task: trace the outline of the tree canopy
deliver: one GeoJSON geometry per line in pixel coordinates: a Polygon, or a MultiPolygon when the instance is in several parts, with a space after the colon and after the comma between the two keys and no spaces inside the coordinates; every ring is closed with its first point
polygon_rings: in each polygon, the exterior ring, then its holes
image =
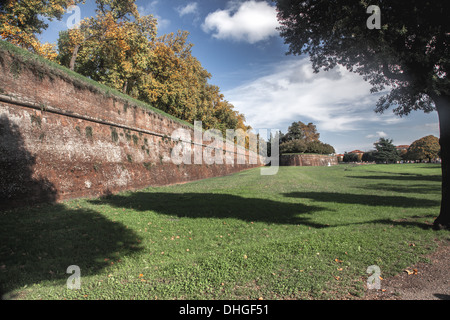
{"type": "Polygon", "coordinates": [[[432,135],[428,135],[413,142],[409,147],[405,157],[410,160],[426,160],[430,161],[433,159],[439,158],[440,152],[440,147],[438,138],[432,135]]]}
{"type": "Polygon", "coordinates": [[[193,123],[194,120],[202,121],[204,129],[219,129],[225,137],[226,129],[239,129],[248,130],[252,128],[245,124],[245,116],[236,110],[232,104],[226,100],[219,87],[208,83],[211,75],[192,54],[193,44],[188,41],[189,32],[183,31],[157,36],[157,19],[151,15],[141,16],[134,0],[95,0],[97,7],[95,16],[86,18],[73,28],[60,32],[57,49],[54,44],[41,44],[36,36],[48,27],[44,19],[60,19],[68,7],[85,1],[79,0],[7,0],[0,3],[0,34],[1,38],[61,64],[83,75],[147,103],[180,119],[193,123]]]}
{"type": "Polygon", "coordinates": [[[371,18],[366,11],[372,3],[368,1],[340,0],[276,0],[281,35],[289,46],[288,54],[309,55],[315,72],[330,70],[339,64],[348,70],[359,74],[372,85],[371,93],[388,91],[378,99],[375,111],[381,113],[392,107],[394,113],[400,116],[408,115],[412,110],[421,110],[428,113],[437,110],[439,118],[442,167],[442,197],[440,214],[435,223],[435,228],[450,227],[450,83],[448,77],[450,70],[450,21],[448,17],[448,0],[427,1],[417,0],[377,1],[375,9],[380,18],[380,28],[369,28],[367,23],[371,18]]]}
{"type": "Polygon", "coordinates": [[[55,60],[57,55],[54,45],[49,43],[42,44],[38,39],[37,35],[42,33],[48,26],[44,19],[52,20],[56,19],[60,20],[68,7],[77,3],[81,2],[81,0],[5,0],[0,3],[0,34],[1,38],[27,50],[45,57],[50,60],[55,60]]]}
{"type": "Polygon", "coordinates": [[[278,136],[280,140],[280,153],[308,153],[327,154],[331,154],[335,153],[335,149],[331,145],[324,143],[319,140],[320,135],[317,131],[316,126],[312,123],[308,123],[307,125],[300,121],[294,122],[290,125],[286,134],[280,132],[278,136]]]}
{"type": "Polygon", "coordinates": [[[373,155],[375,159],[377,162],[390,163],[395,163],[396,161],[400,161],[401,159],[400,155],[394,144],[392,139],[382,138],[380,138],[379,141],[375,142],[374,144],[376,151],[373,155]]]}

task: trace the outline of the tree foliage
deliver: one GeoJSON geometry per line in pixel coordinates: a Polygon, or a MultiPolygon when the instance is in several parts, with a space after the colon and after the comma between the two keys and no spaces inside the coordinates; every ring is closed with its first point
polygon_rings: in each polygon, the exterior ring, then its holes
{"type": "Polygon", "coordinates": [[[380,140],[374,143],[374,144],[376,151],[373,155],[375,159],[377,162],[388,163],[395,163],[396,161],[400,161],[401,159],[400,155],[394,144],[392,139],[391,140],[386,138],[380,138],[380,140]]]}
{"type": "Polygon", "coordinates": [[[192,123],[194,120],[202,121],[204,129],[218,128],[225,136],[226,129],[240,129],[247,130],[252,129],[245,124],[245,116],[234,109],[233,105],[225,100],[218,87],[207,82],[212,76],[192,54],[193,44],[188,41],[189,32],[181,31],[157,36],[157,21],[152,15],[140,16],[134,5],[134,0],[127,0],[124,7],[122,2],[102,0],[97,0],[97,15],[83,20],[78,28],[62,32],[59,39],[59,59],[60,63],[86,76],[123,92],[135,98],[148,103],[178,118],[192,123]]]}
{"type": "Polygon", "coordinates": [[[448,0],[425,1],[415,0],[380,1],[376,2],[381,14],[381,29],[371,29],[367,27],[367,8],[373,4],[368,1],[340,0],[276,0],[281,35],[289,46],[289,54],[308,54],[315,72],[330,70],[339,64],[351,71],[359,74],[372,85],[371,93],[387,91],[378,101],[375,111],[382,113],[392,107],[395,114],[402,116],[407,115],[414,110],[421,110],[428,113],[437,110],[439,118],[442,167],[442,197],[440,214],[434,223],[437,228],[444,226],[450,228],[450,83],[448,76],[450,69],[450,25],[448,17],[448,0]]]}
{"type": "Polygon", "coordinates": [[[388,87],[392,88],[390,93],[380,99],[377,105],[377,111],[381,112],[394,105],[394,112],[401,115],[407,115],[413,110],[434,111],[434,106],[431,98],[437,95],[448,95],[450,91],[450,84],[447,76],[450,71],[449,36],[449,27],[446,1],[429,1],[409,0],[389,1],[377,3],[381,11],[382,30],[370,30],[365,23],[369,16],[365,13],[370,2],[349,0],[339,1],[317,0],[309,1],[287,0],[277,0],[278,5],[281,35],[289,45],[289,52],[293,54],[309,54],[315,71],[332,69],[339,64],[345,66],[348,70],[361,74],[372,86],[372,92],[379,92],[388,87]]]}
{"type": "Polygon", "coordinates": [[[345,152],[343,158],[343,162],[357,162],[359,161],[358,154],[354,153],[349,153],[345,152]]]}
{"type": "Polygon", "coordinates": [[[207,82],[212,76],[192,54],[193,44],[188,41],[189,32],[185,31],[157,36],[157,20],[151,15],[141,16],[134,0],[96,0],[96,16],[86,18],[71,29],[60,32],[57,52],[54,44],[41,44],[36,36],[48,27],[44,19],[61,19],[69,6],[84,2],[84,0],[5,0],[0,3],[0,34],[3,39],[57,62],[83,75],[149,104],[187,122],[202,121],[204,129],[218,128],[225,136],[227,129],[241,129],[247,132],[252,128],[245,124],[245,116],[237,111],[231,103],[226,100],[218,87],[207,82]]]}
{"type": "Polygon", "coordinates": [[[55,60],[57,56],[54,44],[46,43],[43,44],[38,40],[37,35],[42,33],[48,26],[44,19],[51,21],[55,19],[60,20],[68,7],[80,2],[79,0],[3,0],[0,6],[0,34],[1,38],[27,50],[40,55],[50,60],[55,60]]]}
{"type": "Polygon", "coordinates": [[[364,152],[361,159],[364,162],[373,162],[377,160],[375,154],[376,156],[376,152],[374,151],[367,151],[369,152],[364,152]]]}
{"type": "Polygon", "coordinates": [[[335,149],[331,145],[324,143],[319,140],[320,135],[317,131],[316,126],[312,123],[308,123],[307,125],[300,121],[294,122],[290,125],[286,134],[280,132],[278,136],[280,140],[280,153],[306,153],[329,154],[335,153],[335,149]]]}
{"type": "Polygon", "coordinates": [[[413,142],[409,147],[407,152],[405,156],[408,160],[426,160],[430,161],[433,159],[439,158],[440,149],[439,140],[438,138],[432,135],[427,135],[429,136],[424,137],[413,142]]]}

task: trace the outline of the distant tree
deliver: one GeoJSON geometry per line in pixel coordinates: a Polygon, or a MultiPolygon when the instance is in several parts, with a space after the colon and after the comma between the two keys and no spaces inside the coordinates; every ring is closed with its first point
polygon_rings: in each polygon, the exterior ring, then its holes
{"type": "Polygon", "coordinates": [[[300,121],[297,122],[293,122],[290,127],[289,125],[288,131],[284,137],[283,138],[284,141],[282,142],[287,141],[303,139],[305,137],[304,132],[302,126],[304,126],[304,124],[300,121]]]}
{"type": "Polygon", "coordinates": [[[320,134],[317,131],[316,125],[310,123],[306,124],[300,121],[296,122],[293,122],[289,128],[287,133],[282,138],[283,142],[287,141],[300,139],[304,139],[307,143],[315,141],[319,141],[320,134]]]}
{"type": "Polygon", "coordinates": [[[371,162],[376,161],[376,159],[374,155],[375,153],[375,151],[371,151],[367,152],[363,152],[365,153],[363,154],[361,160],[365,162],[371,162]]]}
{"type": "Polygon", "coordinates": [[[324,142],[318,141],[309,141],[311,142],[306,142],[307,149],[306,151],[307,153],[326,154],[330,154],[335,153],[335,150],[331,145],[323,143],[324,142]]]}
{"type": "Polygon", "coordinates": [[[413,142],[408,149],[406,155],[407,159],[412,160],[426,160],[430,161],[439,157],[440,150],[439,139],[432,135],[424,137],[413,142]]]}
{"type": "Polygon", "coordinates": [[[304,137],[305,142],[310,143],[310,142],[319,141],[320,134],[317,131],[316,125],[312,124],[314,123],[308,123],[306,126],[305,124],[300,122],[300,126],[304,137]]]}
{"type": "Polygon", "coordinates": [[[407,150],[401,149],[403,150],[399,150],[399,154],[402,160],[409,160],[407,156],[407,150]]]}
{"type": "Polygon", "coordinates": [[[380,138],[380,140],[375,143],[374,144],[376,151],[374,154],[374,156],[377,162],[394,163],[401,160],[401,158],[398,151],[395,146],[392,142],[394,140],[390,140],[385,138],[380,138]]]}
{"type": "Polygon", "coordinates": [[[301,139],[295,139],[297,140],[293,140],[285,142],[280,144],[280,154],[287,153],[302,153],[307,152],[308,148],[308,147],[305,141],[301,139]]]}
{"type": "Polygon", "coordinates": [[[355,153],[349,153],[345,152],[343,158],[343,162],[357,162],[358,160],[358,155],[355,153]]]}
{"type": "Polygon", "coordinates": [[[322,154],[335,154],[336,152],[334,147],[329,144],[326,143],[322,143],[322,154]]]}
{"type": "Polygon", "coordinates": [[[305,124],[300,121],[291,123],[286,134],[279,132],[278,136],[280,140],[280,153],[306,153],[327,154],[331,154],[335,153],[335,149],[331,145],[324,143],[319,140],[320,135],[317,131],[316,126],[312,123],[305,124]]]}

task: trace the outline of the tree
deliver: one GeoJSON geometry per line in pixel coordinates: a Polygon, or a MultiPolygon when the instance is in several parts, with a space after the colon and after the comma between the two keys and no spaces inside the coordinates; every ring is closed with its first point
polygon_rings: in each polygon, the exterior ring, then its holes
{"type": "Polygon", "coordinates": [[[426,1],[415,0],[379,1],[378,6],[382,24],[379,29],[368,28],[368,19],[367,10],[370,2],[347,0],[338,1],[318,0],[301,1],[297,0],[276,0],[281,35],[289,46],[289,54],[309,54],[315,72],[330,70],[339,64],[351,71],[359,74],[372,85],[372,94],[390,88],[390,92],[379,99],[375,111],[381,113],[392,106],[394,113],[400,116],[408,115],[412,110],[421,110],[428,113],[436,110],[439,117],[442,166],[442,197],[440,213],[434,224],[436,229],[450,227],[450,85],[448,77],[450,68],[448,4],[446,0],[426,1]]]}
{"type": "Polygon", "coordinates": [[[55,60],[57,55],[56,51],[53,44],[47,43],[41,44],[37,37],[44,30],[48,28],[48,24],[44,22],[44,18],[50,21],[54,19],[60,20],[68,7],[82,1],[78,0],[3,0],[0,6],[0,34],[1,38],[18,46],[40,55],[50,60],[55,60]]]}
{"type": "Polygon", "coordinates": [[[439,139],[432,135],[424,137],[413,142],[408,149],[406,154],[406,158],[410,160],[426,160],[430,161],[439,157],[440,150],[439,139]]]}
{"type": "MultiPolygon", "coordinates": [[[[124,22],[129,22],[131,18],[135,18],[138,26],[141,19],[134,0],[125,0],[121,1],[109,0],[96,0],[97,8],[96,10],[97,16],[84,19],[77,27],[67,31],[71,50],[71,54],[69,68],[74,71],[76,61],[80,48],[88,42],[93,40],[96,45],[113,41],[124,41],[128,37],[122,32],[124,22]]],[[[148,25],[150,33],[156,28],[155,22],[153,26],[148,25]]]]}
{"type": "Polygon", "coordinates": [[[296,140],[291,140],[283,143],[279,145],[279,148],[280,154],[291,153],[302,153],[306,152],[308,147],[304,140],[300,139],[294,139],[296,140]]]}
{"type": "Polygon", "coordinates": [[[364,154],[362,156],[361,160],[364,162],[372,162],[376,161],[375,155],[376,153],[376,151],[370,151],[368,152],[364,152],[364,154]]]}
{"type": "Polygon", "coordinates": [[[373,155],[375,159],[375,161],[385,163],[394,163],[401,160],[401,158],[398,151],[395,146],[392,142],[394,140],[390,140],[385,138],[380,138],[380,140],[375,143],[374,144],[376,151],[373,155]]]}
{"type": "Polygon", "coordinates": [[[306,151],[307,153],[326,154],[330,154],[335,153],[335,148],[330,145],[317,140],[307,142],[305,138],[305,142],[307,146],[307,150],[306,151]]]}
{"type": "Polygon", "coordinates": [[[307,125],[300,121],[294,122],[290,125],[286,134],[279,132],[278,136],[280,140],[280,153],[306,153],[329,154],[335,153],[335,149],[330,145],[324,143],[319,140],[320,135],[317,131],[316,126],[312,123],[308,123],[307,125]]]}
{"type": "Polygon", "coordinates": [[[288,141],[299,139],[304,139],[307,143],[315,141],[319,141],[320,134],[317,131],[316,126],[312,123],[308,123],[307,125],[300,121],[297,122],[293,122],[290,127],[289,125],[288,132],[283,137],[283,142],[288,141]]]}
{"type": "Polygon", "coordinates": [[[141,16],[137,10],[133,0],[118,1],[108,0],[97,0],[97,16],[84,19],[77,28],[61,32],[58,42],[60,63],[79,73],[149,104],[178,118],[192,123],[196,120],[202,121],[204,129],[219,129],[225,137],[226,129],[237,129],[250,130],[249,126],[245,125],[245,116],[237,111],[232,104],[225,100],[218,87],[208,83],[211,75],[192,54],[193,44],[188,41],[189,32],[183,31],[157,36],[157,22],[152,15],[141,16]]]}
{"type": "Polygon", "coordinates": [[[312,123],[308,123],[306,126],[305,124],[300,122],[301,131],[302,131],[304,138],[305,142],[309,143],[314,142],[318,142],[319,140],[320,135],[317,131],[317,130],[316,126],[312,123]]]}
{"type": "Polygon", "coordinates": [[[300,121],[296,122],[293,122],[290,127],[289,125],[288,131],[284,137],[283,136],[284,141],[289,141],[303,139],[304,137],[303,127],[304,125],[305,124],[300,121]]]}
{"type": "Polygon", "coordinates": [[[132,92],[137,95],[136,87],[144,82],[144,78],[152,55],[149,43],[156,37],[156,20],[151,15],[145,16],[140,15],[133,0],[120,1],[104,0],[97,0],[96,16],[86,18],[75,28],[61,32],[58,42],[59,52],[58,61],[67,67],[93,79],[128,94],[132,92]]]}
{"type": "Polygon", "coordinates": [[[355,153],[349,153],[345,152],[343,158],[343,162],[358,162],[359,158],[358,160],[358,155],[355,153]]]}

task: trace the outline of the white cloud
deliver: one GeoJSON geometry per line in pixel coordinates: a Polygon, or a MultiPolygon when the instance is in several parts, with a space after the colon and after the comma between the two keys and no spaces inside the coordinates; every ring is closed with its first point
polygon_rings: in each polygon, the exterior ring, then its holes
{"type": "Polygon", "coordinates": [[[370,134],[365,137],[367,138],[385,138],[389,135],[382,131],[377,131],[376,134],[370,134]]]}
{"type": "Polygon", "coordinates": [[[189,3],[185,6],[181,6],[176,9],[180,16],[181,17],[185,15],[192,14],[197,14],[198,12],[198,3],[194,2],[190,2],[192,3],[189,3]]]}
{"type": "Polygon", "coordinates": [[[269,38],[269,37],[278,35],[279,33],[276,29],[279,25],[277,18],[276,8],[263,1],[257,1],[252,0],[243,2],[238,5],[234,5],[224,10],[218,10],[212,13],[208,14],[202,26],[203,30],[208,33],[213,32],[213,37],[220,39],[229,39],[248,42],[252,44],[269,38]]]}
{"type": "MultiPolygon", "coordinates": [[[[283,131],[294,121],[312,122],[316,124],[319,132],[337,133],[342,132],[355,132],[359,130],[366,130],[371,126],[375,127],[395,123],[402,120],[393,114],[377,115],[373,110],[378,97],[370,94],[370,85],[358,75],[347,71],[344,67],[338,67],[328,72],[322,71],[314,75],[309,58],[297,58],[279,63],[267,70],[267,74],[235,88],[224,92],[226,99],[232,103],[239,112],[244,113],[249,124],[255,128],[266,128],[279,129],[283,131]]],[[[379,130],[378,134],[386,134],[379,130]]]]}

